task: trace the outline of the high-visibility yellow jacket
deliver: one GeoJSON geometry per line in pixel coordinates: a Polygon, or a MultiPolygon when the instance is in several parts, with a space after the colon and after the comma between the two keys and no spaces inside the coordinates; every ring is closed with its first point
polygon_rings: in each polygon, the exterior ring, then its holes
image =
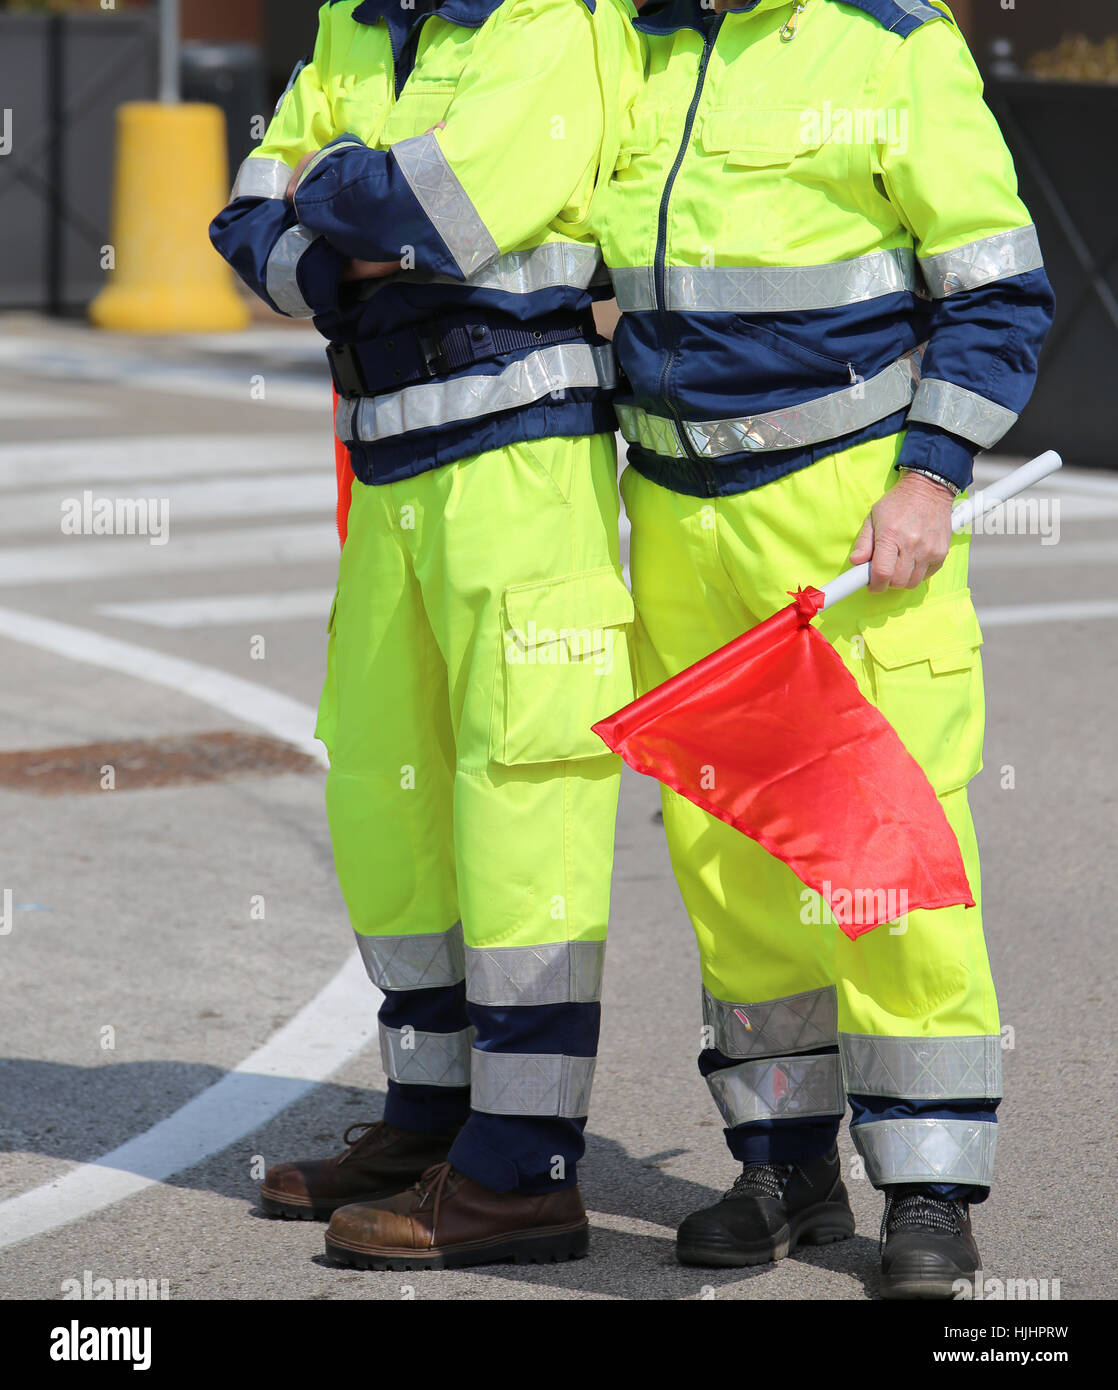
{"type": "Polygon", "coordinates": [[[616,405],[634,466],[657,481],[698,496],[734,492],[763,484],[838,449],[908,427],[900,461],[965,486],[976,450],[997,444],[1027,401],[1054,306],[1035,231],[1017,193],[1012,159],[983,97],[980,75],[948,11],[919,0],[757,0],[717,16],[699,0],[652,1],[635,22],[645,39],[648,80],[623,132],[618,164],[596,226],[624,316],[614,341],[627,380],[616,405]]]}
{"type": "Polygon", "coordinates": [[[628,21],[636,12],[627,0],[417,0],[342,0],[321,6],[314,56],[297,70],[260,145],[241,167],[231,201],[210,228],[212,241],[248,284],[279,313],[311,317],[331,343],[331,366],[342,396],[336,421],[360,480],[384,483],[518,440],[593,433],[614,428],[610,397],[616,379],[612,351],[594,332],[589,303],[610,293],[588,225],[616,160],[622,115],[641,82],[640,40],[628,21]],[[404,263],[390,278],[348,285],[339,278],[349,258],[404,263]],[[283,197],[293,169],[310,152],[317,152],[290,202],[283,197]]]}

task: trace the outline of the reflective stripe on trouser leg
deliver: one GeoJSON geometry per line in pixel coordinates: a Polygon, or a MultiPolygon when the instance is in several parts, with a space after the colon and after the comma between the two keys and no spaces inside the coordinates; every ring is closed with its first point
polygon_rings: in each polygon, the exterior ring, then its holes
{"type": "Polygon", "coordinates": [[[702,993],[704,1029],[710,1047],[730,1058],[772,1057],[801,1051],[808,1052],[835,1045],[837,1041],[837,996],[833,985],[820,989],[805,991],[784,998],[755,1002],[732,1003],[717,999],[705,986],[702,993]]]}
{"type": "Polygon", "coordinates": [[[456,922],[444,932],[390,936],[356,935],[359,951],[370,978],[375,985],[384,990],[407,990],[436,988],[460,983],[465,977],[465,958],[461,922],[456,922]]]}
{"type": "Polygon", "coordinates": [[[887,1037],[841,1033],[839,1041],[847,1092],[861,1096],[877,1096],[908,1100],[932,1100],[993,1099],[1002,1096],[1002,1041],[999,1034],[964,1037],[887,1037]]]}
{"type": "Polygon", "coordinates": [[[874,1186],[897,1183],[956,1183],[988,1187],[992,1181],[996,1143],[997,1127],[995,1123],[936,1118],[904,1118],[862,1123],[851,1127],[851,1136],[866,1165],[866,1175],[874,1186]]]}
{"type": "Polygon", "coordinates": [[[470,1085],[470,1061],[474,1030],[469,1028],[453,1033],[423,1032],[409,1026],[395,1030],[380,1023],[379,1030],[382,1067],[390,1079],[404,1084],[460,1088],[470,1085]]]}
{"type": "MultiPolygon", "coordinates": [[[[943,1196],[961,1195],[965,1189],[988,1188],[992,1178],[996,1138],[996,1111],[1001,1093],[1001,1035],[901,1038],[843,1033],[839,1037],[845,1080],[853,1115],[850,1135],[866,1163],[867,1176],[875,1186],[914,1182],[939,1185],[943,1196]]],[[[981,1200],[984,1193],[977,1193],[969,1200],[981,1200]]]]}
{"type": "Polygon", "coordinates": [[[595,1064],[595,1057],[578,1057],[555,1054],[516,1054],[475,1050],[473,1056],[471,1106],[476,1111],[505,1115],[578,1118],[587,1116],[595,1064]]]}
{"type": "Polygon", "coordinates": [[[777,999],[737,1003],[717,999],[707,988],[703,989],[704,1049],[699,1065],[730,1132],[727,1137],[731,1152],[743,1162],[800,1160],[815,1156],[833,1143],[844,1106],[840,1070],[836,1053],[837,1005],[835,988],[829,986],[777,999]]]}
{"type": "Polygon", "coordinates": [[[749,1061],[713,1072],[707,1078],[711,1092],[729,1128],[756,1122],[780,1119],[803,1119],[842,1114],[845,1104],[838,1057],[834,1053],[749,1061]]]}

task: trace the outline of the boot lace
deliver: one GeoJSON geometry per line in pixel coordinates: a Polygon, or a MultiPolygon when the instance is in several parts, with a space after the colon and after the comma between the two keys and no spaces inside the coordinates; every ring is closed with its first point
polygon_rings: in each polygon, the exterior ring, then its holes
{"type": "Polygon", "coordinates": [[[379,1138],[385,1127],[385,1122],[381,1120],[369,1122],[359,1122],[349,1126],[343,1133],[343,1143],[347,1146],[345,1152],[337,1160],[340,1165],[368,1146],[369,1142],[379,1138]]]}
{"type": "Polygon", "coordinates": [[[416,1206],[421,1209],[433,1196],[432,1232],[437,1231],[441,1204],[446,1189],[456,1175],[452,1166],[447,1160],[426,1169],[411,1190],[416,1194],[416,1206]]]}
{"type": "Polygon", "coordinates": [[[761,1163],[744,1166],[743,1170],[729,1191],[724,1194],[726,1199],[746,1195],[758,1195],[780,1200],[793,1166],[771,1163],[761,1163]]]}
{"type": "Polygon", "coordinates": [[[890,1192],[886,1196],[880,1236],[881,1244],[885,1242],[887,1235],[905,1229],[932,1230],[955,1236],[963,1233],[964,1229],[960,1212],[961,1204],[956,1201],[940,1199],[918,1192],[890,1192]]]}

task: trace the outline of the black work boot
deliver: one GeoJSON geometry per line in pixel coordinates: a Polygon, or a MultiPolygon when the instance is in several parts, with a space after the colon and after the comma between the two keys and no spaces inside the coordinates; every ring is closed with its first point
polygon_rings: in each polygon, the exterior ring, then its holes
{"type": "Polygon", "coordinates": [[[767,1163],[744,1166],[742,1174],[718,1204],[688,1215],[677,1233],[677,1255],[680,1263],[707,1266],[734,1267],[757,1265],[782,1259],[799,1245],[822,1245],[848,1238],[854,1234],[854,1221],[841,1175],[836,1146],[825,1157],[798,1165],[767,1163]]]}
{"type": "Polygon", "coordinates": [[[980,1256],[972,1234],[968,1203],[934,1197],[919,1185],[898,1185],[887,1188],[881,1234],[881,1294],[884,1299],[953,1299],[956,1295],[955,1282],[961,1280],[971,1284],[980,1265],[980,1256]]]}
{"type": "Polygon", "coordinates": [[[455,1137],[407,1131],[379,1121],[351,1125],[344,1134],[345,1152],[328,1158],[281,1163],[269,1169],[260,1188],[260,1206],[268,1216],[327,1221],[338,1208],[359,1201],[374,1202],[407,1190],[431,1165],[445,1160],[455,1137]]]}

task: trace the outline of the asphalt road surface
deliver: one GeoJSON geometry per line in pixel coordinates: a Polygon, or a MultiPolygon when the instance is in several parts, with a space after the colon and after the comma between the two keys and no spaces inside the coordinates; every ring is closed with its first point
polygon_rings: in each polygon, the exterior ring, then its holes
{"type": "MultiPolygon", "coordinates": [[[[339,1270],[324,1263],[321,1226],[265,1220],[254,1207],[255,1178],[265,1163],[332,1152],[345,1125],[379,1115],[385,1086],[374,1037],[376,996],[359,968],[333,874],[313,725],[337,555],[327,386],[317,337],[309,329],[260,327],[232,338],[134,340],[16,315],[0,320],[0,983],[0,1297],[57,1298],[87,1278],[144,1279],[171,1299],[423,1299],[875,1299],[880,1199],[864,1180],[847,1176],[859,1227],[855,1239],[750,1271],[694,1270],[675,1263],[672,1234],[680,1219],[733,1181],[718,1116],[694,1067],[699,1038],[697,957],[664,851],[654,783],[627,776],[622,796],[601,1048],[581,1186],[593,1223],[592,1258],[566,1265],[400,1274],[339,1270]],[[106,506],[137,534],[94,534],[106,506]]],[[[975,1216],[987,1276],[1058,1280],[1064,1300],[1115,1296],[1114,852],[1117,839],[1115,698],[1118,670],[1118,475],[1070,469],[1035,494],[1031,534],[976,537],[972,583],[984,629],[989,722],[985,769],[972,790],[984,856],[987,929],[1003,1013],[1006,1080],[994,1194],[975,1216]]],[[[980,476],[991,477],[1010,460],[987,459],[980,476]]]]}

